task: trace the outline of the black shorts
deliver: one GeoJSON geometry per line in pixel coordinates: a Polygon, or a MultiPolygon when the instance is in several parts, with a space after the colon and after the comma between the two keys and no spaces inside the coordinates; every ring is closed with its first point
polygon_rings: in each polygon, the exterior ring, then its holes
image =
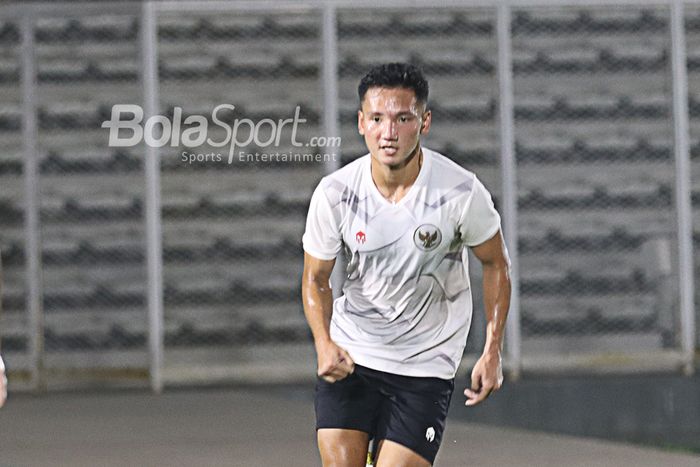
{"type": "Polygon", "coordinates": [[[426,459],[432,464],[440,446],[451,396],[454,388],[454,379],[448,380],[431,377],[414,377],[392,374],[356,365],[354,373],[342,380],[334,383],[329,383],[319,378],[316,385],[315,395],[316,429],[329,428],[352,429],[366,432],[376,440],[386,439],[400,444],[414,451],[426,459]]]}

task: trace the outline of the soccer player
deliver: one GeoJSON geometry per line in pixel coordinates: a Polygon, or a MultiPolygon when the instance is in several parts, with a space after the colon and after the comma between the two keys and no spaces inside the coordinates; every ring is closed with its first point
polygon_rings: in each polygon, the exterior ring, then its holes
{"type": "Polygon", "coordinates": [[[305,314],[314,338],[319,375],[315,393],[317,439],[323,466],[364,467],[370,438],[374,438],[376,467],[429,466],[434,462],[442,437],[456,373],[466,342],[473,311],[468,271],[468,246],[483,265],[483,288],[487,326],[485,347],[471,374],[471,387],[464,391],[467,406],[478,404],[502,384],[501,350],[510,297],[509,260],[500,231],[500,218],[486,189],[474,174],[438,153],[421,146],[420,136],[429,133],[432,113],[427,109],[428,85],[420,70],[408,64],[392,63],[372,68],[359,84],[358,128],[370,152],[321,180],[312,197],[302,244],[305,250],[302,295],[305,314]],[[336,257],[343,249],[348,259],[343,296],[333,301],[329,281],[336,257]]]}

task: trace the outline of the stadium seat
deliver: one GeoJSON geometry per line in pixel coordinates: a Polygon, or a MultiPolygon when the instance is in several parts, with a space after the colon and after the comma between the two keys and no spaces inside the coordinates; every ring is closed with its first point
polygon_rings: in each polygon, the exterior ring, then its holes
{"type": "Polygon", "coordinates": [[[137,40],[138,23],[136,17],[124,16],[114,16],[103,15],[99,16],[88,16],[80,19],[80,29],[93,41],[104,41],[133,40],[137,40]]]}
{"type": "Polygon", "coordinates": [[[321,25],[322,19],[320,14],[280,14],[273,17],[274,24],[283,31],[285,31],[290,35],[305,35],[316,36],[316,38],[320,38],[321,32],[321,25]]]}
{"type": "Polygon", "coordinates": [[[700,71],[700,50],[695,49],[694,47],[692,48],[689,47],[687,51],[687,60],[688,72],[693,73],[700,71]]]}
{"type": "Polygon", "coordinates": [[[694,94],[690,94],[689,99],[689,112],[690,116],[696,118],[700,116],[700,95],[694,94]]]}
{"type": "Polygon", "coordinates": [[[2,103],[0,106],[0,132],[16,132],[21,129],[22,113],[21,107],[19,104],[9,103],[2,103]]]}
{"type": "Polygon", "coordinates": [[[93,128],[101,123],[98,116],[99,112],[99,108],[97,102],[81,101],[74,102],[54,102],[41,106],[38,110],[39,123],[42,130],[78,130],[88,128],[93,128]]]}
{"type": "Polygon", "coordinates": [[[431,75],[438,79],[445,76],[456,75],[461,76],[465,74],[492,73],[495,69],[493,62],[479,53],[471,54],[466,51],[448,50],[443,49],[439,51],[434,51],[420,55],[413,55],[409,61],[428,70],[431,70],[431,75]]]}
{"type": "MultiPolygon", "coordinates": [[[[0,58],[0,83],[19,83],[20,67],[19,59],[15,57],[9,56],[11,57],[4,57],[0,58]]],[[[0,30],[0,43],[2,43],[2,30],[0,30]]]]}
{"type": "Polygon", "coordinates": [[[454,20],[453,12],[446,10],[426,10],[424,11],[418,10],[412,14],[398,16],[399,24],[403,30],[410,31],[414,34],[423,35],[439,35],[444,34],[446,30],[449,30],[454,20]]]}
{"type": "Polygon", "coordinates": [[[97,74],[96,79],[106,81],[137,81],[140,77],[141,67],[136,56],[132,58],[126,58],[102,59],[97,64],[97,74]]]}
{"type": "Polygon", "coordinates": [[[212,211],[222,212],[226,215],[234,215],[238,216],[249,215],[254,215],[261,212],[265,209],[266,195],[263,191],[257,192],[242,192],[220,193],[214,194],[207,197],[207,203],[211,205],[212,211]]]}
{"type": "Polygon", "coordinates": [[[606,7],[604,8],[599,8],[591,9],[590,14],[591,19],[596,22],[608,25],[609,29],[612,31],[624,30],[624,28],[638,21],[642,12],[638,8],[630,7],[606,7]]]}
{"type": "Polygon", "coordinates": [[[91,65],[88,61],[83,58],[76,58],[72,59],[64,59],[40,61],[37,63],[38,79],[41,82],[52,82],[59,83],[83,81],[90,73],[89,69],[91,65]]]}
{"type": "Polygon", "coordinates": [[[95,196],[89,198],[77,199],[70,199],[66,200],[62,211],[58,214],[60,220],[74,220],[84,222],[107,222],[119,220],[128,220],[137,219],[142,213],[141,209],[142,203],[138,198],[128,196],[110,195],[104,195],[99,197],[95,196]]]}
{"type": "Polygon", "coordinates": [[[563,48],[559,50],[550,50],[546,52],[546,62],[548,66],[555,70],[574,73],[575,72],[583,72],[593,70],[595,67],[599,58],[597,51],[590,47],[580,46],[581,47],[563,48]]]}
{"type": "Polygon", "coordinates": [[[608,254],[621,251],[626,252],[633,251],[641,247],[644,239],[642,235],[635,234],[622,229],[583,234],[569,233],[553,230],[546,232],[544,236],[536,235],[520,235],[518,242],[519,246],[519,252],[523,255],[533,255],[547,252],[572,254],[576,252],[599,252],[608,254]]]}
{"type": "Polygon", "coordinates": [[[63,17],[41,17],[36,19],[35,28],[38,40],[49,37],[54,38],[59,38],[64,35],[65,35],[71,24],[72,19],[63,17]]]}
{"type": "Polygon", "coordinates": [[[565,101],[559,100],[559,105],[548,96],[534,95],[529,96],[517,97],[515,99],[513,112],[515,120],[523,120],[523,121],[547,119],[556,105],[563,106],[565,101]]]}
{"type": "Polygon", "coordinates": [[[79,248],[78,240],[75,238],[51,238],[43,240],[42,244],[42,255],[44,264],[55,264],[64,258],[70,258],[79,248]]]}
{"type": "Polygon", "coordinates": [[[599,58],[599,65],[601,70],[611,72],[627,71],[646,72],[657,72],[664,71],[668,65],[668,58],[666,50],[657,50],[647,47],[629,48],[616,48],[601,50],[599,58]]]}
{"type": "Polygon", "coordinates": [[[588,297],[582,299],[567,297],[528,298],[523,300],[522,308],[523,331],[526,336],[541,335],[598,335],[608,333],[633,333],[641,331],[652,331],[656,329],[656,321],[655,298],[649,294],[638,296],[610,296],[588,297]]]}
{"type": "Polygon", "coordinates": [[[6,226],[14,224],[18,224],[22,222],[24,215],[23,208],[22,210],[19,202],[10,198],[0,198],[0,216],[3,220],[3,225],[6,226]]]}
{"type": "Polygon", "coordinates": [[[164,194],[161,198],[161,208],[164,218],[186,217],[198,208],[200,200],[198,196],[194,194],[183,192],[171,193],[164,194]]]}
{"type": "Polygon", "coordinates": [[[224,14],[209,16],[207,16],[207,21],[214,29],[223,33],[233,33],[235,34],[243,30],[248,30],[262,27],[266,17],[260,15],[247,13],[245,14],[224,14]]]}
{"type": "Polygon", "coordinates": [[[538,58],[543,58],[543,55],[538,55],[537,51],[514,47],[512,54],[513,73],[516,74],[529,73],[537,71],[538,64],[537,62],[538,58]]]}
{"type": "Polygon", "coordinates": [[[204,55],[179,58],[171,57],[166,61],[162,59],[159,64],[159,75],[161,79],[186,80],[209,77],[217,65],[217,59],[213,57],[204,55]]]}
{"type": "MultiPolygon", "coordinates": [[[[5,272],[6,283],[3,288],[3,295],[2,300],[3,312],[9,314],[15,313],[20,314],[25,314],[26,308],[26,292],[24,286],[19,284],[11,285],[7,279],[8,275],[6,270],[5,272]]],[[[3,347],[4,349],[5,341],[3,337],[3,347]]],[[[3,258],[5,258],[5,254],[3,251],[3,258]]]]}
{"type": "Polygon", "coordinates": [[[281,57],[274,54],[267,53],[267,54],[259,53],[261,54],[254,54],[229,56],[225,57],[226,63],[235,69],[250,70],[256,72],[261,75],[269,74],[280,65],[281,57]]]}
{"type": "Polygon", "coordinates": [[[187,39],[193,37],[200,23],[200,19],[196,16],[186,15],[176,15],[164,14],[158,16],[157,25],[159,39],[167,40],[176,40],[187,39]]]}
{"type": "Polygon", "coordinates": [[[20,33],[18,24],[12,21],[6,21],[0,20],[0,43],[9,44],[15,44],[19,43],[20,39],[20,33]]]}
{"type": "MultiPolygon", "coordinates": [[[[234,319],[246,322],[253,320],[257,320],[267,327],[276,328],[274,327],[303,326],[308,327],[305,320],[301,303],[283,303],[271,305],[258,305],[242,306],[236,307],[233,311],[234,319]]],[[[230,321],[232,317],[229,314],[226,318],[230,321]]]]}
{"type": "Polygon", "coordinates": [[[395,22],[393,15],[385,11],[361,10],[354,9],[346,10],[339,9],[338,14],[338,30],[339,38],[354,37],[360,37],[370,35],[382,34],[389,30],[389,26],[395,22]]]}

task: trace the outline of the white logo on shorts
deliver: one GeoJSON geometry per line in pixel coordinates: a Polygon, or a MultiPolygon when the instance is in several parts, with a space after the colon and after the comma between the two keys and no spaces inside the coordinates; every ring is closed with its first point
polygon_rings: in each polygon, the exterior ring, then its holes
{"type": "Polygon", "coordinates": [[[435,437],[435,431],[433,427],[429,427],[426,431],[425,437],[428,442],[433,442],[435,437]]]}

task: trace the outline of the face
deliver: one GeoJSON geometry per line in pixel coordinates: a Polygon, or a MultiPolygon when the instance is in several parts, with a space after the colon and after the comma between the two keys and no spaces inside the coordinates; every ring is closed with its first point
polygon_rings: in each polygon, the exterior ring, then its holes
{"type": "Polygon", "coordinates": [[[413,89],[399,88],[370,87],[366,92],[361,109],[358,113],[358,131],[363,136],[373,159],[383,165],[393,168],[403,167],[418,148],[420,135],[428,133],[431,121],[431,112],[425,110],[425,105],[417,102],[413,89]]]}

